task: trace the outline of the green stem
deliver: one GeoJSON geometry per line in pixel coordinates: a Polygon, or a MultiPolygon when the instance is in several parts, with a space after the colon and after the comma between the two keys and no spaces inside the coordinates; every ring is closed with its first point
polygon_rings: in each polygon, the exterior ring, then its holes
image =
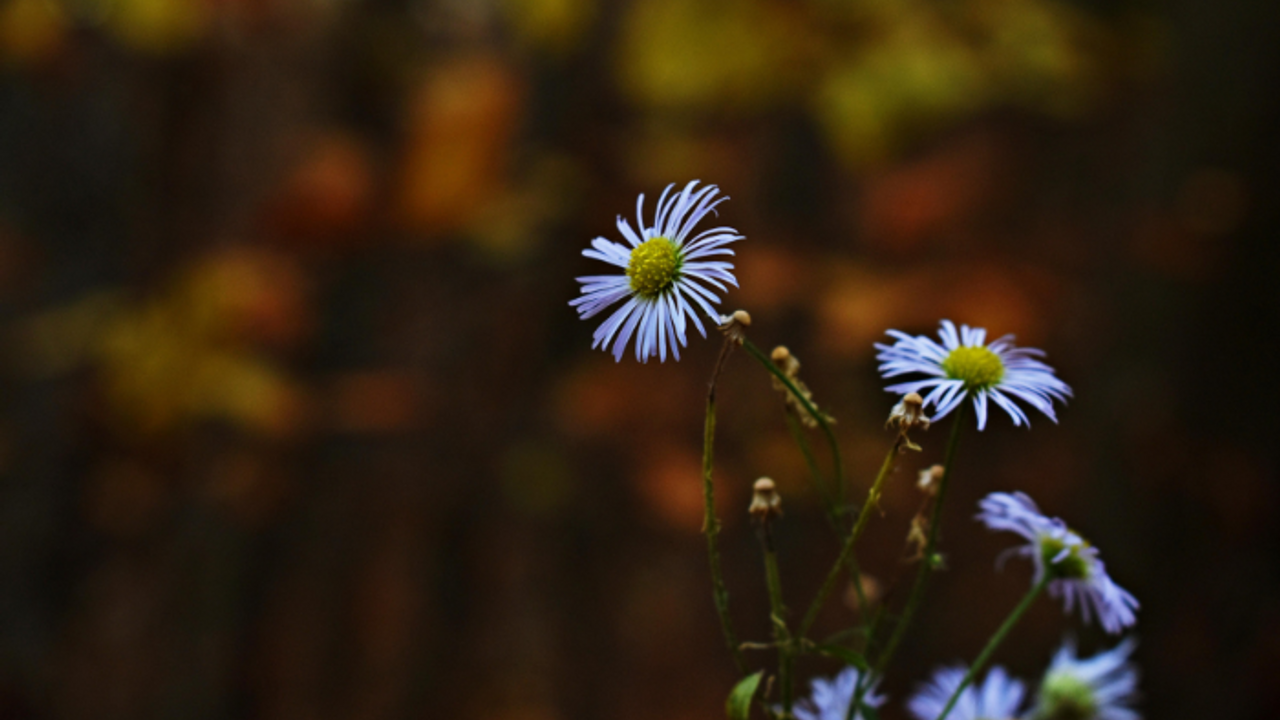
{"type": "MultiPolygon", "coordinates": [[[[837,559],[827,575],[817,595],[808,610],[800,626],[799,637],[806,637],[818,614],[837,581],[844,565],[852,559],[856,568],[856,559],[852,552],[868,521],[871,511],[877,504],[883,484],[893,467],[903,436],[898,435],[885,458],[852,530],[848,536],[837,559]]],[[[859,592],[860,607],[865,614],[865,598],[861,591],[861,579],[855,575],[855,586],[859,592]]]]}
{"type": "Polygon", "coordinates": [[[715,385],[720,370],[730,348],[727,342],[719,359],[709,387],[706,404],[702,474],[705,512],[703,531],[707,540],[708,555],[713,585],[713,597],[724,637],[736,668],[740,674],[745,673],[745,663],[732,624],[728,609],[728,594],[723,577],[717,541],[720,524],[715,514],[714,489],[712,474],[716,418],[715,409],[715,385]]]}
{"type": "MultiPolygon", "coordinates": [[[[843,506],[846,495],[842,460],[834,433],[824,415],[803,395],[789,378],[760,350],[749,341],[744,339],[744,348],[785,386],[791,394],[795,396],[805,409],[820,425],[828,442],[832,455],[839,503],[843,506]]],[[[826,505],[828,520],[837,535],[842,534],[843,530],[835,503],[825,491],[816,462],[796,418],[788,411],[787,418],[789,427],[809,465],[810,471],[826,505]]],[[[848,562],[860,608],[865,608],[867,604],[859,566],[855,557],[843,552],[841,556],[848,562]]],[[[807,630],[800,633],[801,637],[805,636],[807,630]]]]}
{"type": "Polygon", "coordinates": [[[784,415],[790,434],[796,442],[804,458],[814,485],[823,501],[829,523],[839,535],[843,532],[835,502],[830,493],[829,489],[823,479],[815,458],[800,422],[794,413],[789,408],[784,408],[784,415]]]}
{"type": "Polygon", "coordinates": [[[786,623],[786,609],[783,603],[780,576],[771,530],[766,519],[761,531],[761,535],[764,552],[766,575],[771,611],[771,619],[774,637],[778,652],[779,669],[778,674],[784,717],[791,717],[793,700],[792,667],[794,660],[790,633],[786,623]]]}
{"type": "MultiPolygon", "coordinates": [[[[965,416],[966,403],[962,402],[958,407],[954,416],[952,429],[944,455],[944,469],[931,515],[929,531],[926,545],[913,586],[902,615],[873,668],[872,676],[879,677],[884,673],[912,620],[923,594],[928,579],[935,567],[935,557],[941,522],[941,513],[965,416]]],[[[851,708],[859,706],[869,686],[861,677],[855,691],[855,696],[851,708]]]]}
{"type": "MultiPolygon", "coordinates": [[[[845,534],[842,522],[834,501],[826,492],[811,450],[799,422],[794,414],[788,410],[785,414],[788,426],[801,449],[808,465],[815,484],[823,498],[826,509],[828,523],[838,540],[845,534]]],[[[855,556],[849,555],[848,560],[850,572],[854,580],[854,589],[860,608],[867,607],[866,599],[859,566],[855,556]]]]}
{"type": "Polygon", "coordinates": [[[967,688],[982,669],[1003,640],[1029,608],[1038,595],[1043,591],[1051,578],[1050,574],[1046,572],[1042,578],[1036,583],[990,639],[980,654],[970,667],[964,678],[952,694],[937,720],[944,720],[958,700],[963,690],[967,688]]]}
{"type": "Polygon", "coordinates": [[[832,453],[834,469],[834,477],[837,488],[839,501],[843,504],[846,496],[846,492],[842,460],[834,433],[824,415],[801,393],[787,376],[757,347],[749,340],[743,339],[743,347],[786,387],[793,394],[806,410],[818,423],[826,437],[832,453]]]}

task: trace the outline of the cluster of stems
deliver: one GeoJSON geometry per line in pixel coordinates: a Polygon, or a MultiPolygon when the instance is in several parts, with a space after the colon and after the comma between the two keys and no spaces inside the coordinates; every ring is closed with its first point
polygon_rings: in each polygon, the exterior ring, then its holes
{"type": "MultiPolygon", "coordinates": [[[[770,358],[744,337],[739,344],[786,388],[817,422],[831,450],[832,478],[826,483],[801,425],[788,409],[788,426],[801,451],[824,504],[828,521],[842,541],[840,552],[794,632],[789,624],[782,594],[777,555],[768,518],[761,523],[760,534],[764,557],[774,643],[778,658],[777,680],[780,708],[765,707],[766,711],[781,718],[793,718],[793,670],[796,657],[805,651],[832,652],[831,648],[815,642],[807,636],[842,575],[848,571],[858,601],[859,623],[856,634],[862,638],[860,673],[850,702],[848,720],[852,720],[864,700],[872,680],[883,675],[906,632],[923,595],[930,574],[940,565],[938,547],[941,511],[960,433],[963,412],[957,412],[945,453],[944,470],[938,486],[929,523],[926,545],[911,591],[887,641],[881,647],[875,644],[884,615],[883,607],[870,615],[855,550],[904,445],[910,442],[903,430],[896,434],[852,526],[848,526],[844,506],[846,491],[843,464],[837,441],[827,416],[820,412],[770,358]]],[[[711,569],[714,599],[724,637],[739,674],[746,674],[746,666],[730,615],[717,543],[719,522],[715,514],[712,475],[714,448],[716,382],[728,357],[738,342],[727,336],[710,381],[707,399],[703,462],[705,513],[704,526],[711,569]]],[[[971,670],[963,689],[1042,587],[1042,582],[1003,626],[971,670]]]]}

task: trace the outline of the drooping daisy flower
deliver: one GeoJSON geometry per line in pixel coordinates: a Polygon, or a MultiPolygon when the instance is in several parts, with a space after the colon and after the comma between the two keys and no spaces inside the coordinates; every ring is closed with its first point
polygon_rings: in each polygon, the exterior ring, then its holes
{"type": "Polygon", "coordinates": [[[1039,689],[1036,707],[1031,717],[1037,720],[1140,720],[1140,715],[1129,706],[1137,700],[1138,671],[1128,659],[1137,644],[1131,637],[1110,650],[1086,659],[1077,659],[1074,645],[1070,640],[1056,653],[1039,689]]]}
{"type": "Polygon", "coordinates": [[[643,215],[644,194],[637,199],[637,229],[619,215],[616,226],[628,244],[624,245],[598,236],[582,254],[624,269],[618,274],[578,277],[582,295],[570,302],[584,320],[625,299],[625,303],[595,330],[593,346],[608,350],[609,343],[618,362],[634,333],[636,358],[643,362],[656,355],[664,362],[669,349],[678,361],[680,347],[686,346],[686,319],[691,320],[705,338],[706,332],[696,310],[701,309],[714,323],[720,318],[713,307],[720,299],[710,288],[727,291],[724,282],[737,286],[731,263],[708,258],[734,254],[725,246],[743,237],[730,227],[715,227],[689,238],[694,226],[728,197],[717,197],[718,189],[714,184],[695,189],[699,181],[693,181],[672,195],[673,183],[664,190],[658,202],[652,225],[646,225],[643,215]]]}
{"type": "MultiPolygon", "coordinates": [[[[1025,685],[1021,681],[1011,678],[1003,668],[997,665],[992,667],[982,683],[975,683],[962,691],[946,720],[1017,720],[1019,707],[1025,697],[1025,685]]],[[[962,665],[937,669],[928,683],[921,685],[908,702],[908,711],[919,720],[936,720],[940,715],[967,672],[962,665]]]]}
{"type": "MultiPolygon", "coordinates": [[[[847,667],[831,680],[815,677],[811,682],[811,696],[803,700],[794,708],[794,714],[797,720],[845,720],[861,673],[854,667],[847,667]]],[[[880,681],[876,680],[871,682],[863,697],[862,705],[878,709],[887,699],[874,693],[880,681]]],[[[853,714],[853,720],[867,720],[861,711],[853,714]]]]}
{"type": "Polygon", "coordinates": [[[1019,348],[1013,345],[1013,336],[1007,335],[985,345],[986,330],[961,324],[959,332],[950,320],[942,320],[940,332],[941,344],[926,336],[911,336],[896,330],[886,332],[897,340],[893,345],[875,344],[880,373],[886,379],[909,373],[921,373],[931,376],[927,379],[895,384],[884,389],[895,394],[930,391],[924,398],[924,406],[933,405],[936,409],[933,421],[945,416],[967,398],[972,398],[979,430],[985,428],[989,399],[1003,409],[1017,426],[1030,423],[1025,413],[1012,399],[1017,398],[1029,403],[1056,423],[1052,400],[1063,401],[1072,394],[1069,386],[1056,377],[1052,368],[1034,358],[1045,353],[1035,348],[1019,348]]]}
{"type": "Polygon", "coordinates": [[[1070,613],[1077,604],[1086,624],[1095,613],[1100,625],[1109,633],[1115,634],[1136,622],[1135,610],[1139,607],[1137,600],[1128,592],[1114,583],[1107,573],[1096,549],[1059,519],[1045,516],[1028,496],[1020,492],[1012,493],[995,492],[979,502],[981,511],[976,517],[991,529],[1012,531],[1027,539],[1029,543],[1006,552],[1031,557],[1036,567],[1035,581],[1039,582],[1048,572],[1050,579],[1048,587],[1050,595],[1063,598],[1065,612],[1070,613]]]}

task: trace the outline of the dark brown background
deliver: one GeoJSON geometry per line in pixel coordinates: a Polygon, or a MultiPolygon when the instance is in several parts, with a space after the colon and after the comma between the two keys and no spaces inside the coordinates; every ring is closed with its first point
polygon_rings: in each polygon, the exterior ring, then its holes
{"type": "MultiPolygon", "coordinates": [[[[577,275],[599,272],[579,251],[668,182],[714,181],[731,197],[720,217],[749,236],[736,247],[741,288],[725,304],[751,310],[757,344],[792,346],[819,401],[834,414],[855,488],[865,489],[888,439],[880,426],[892,402],[875,374],[872,347],[887,327],[930,333],[944,316],[1040,347],[1076,393],[1057,426],[1037,416],[1029,433],[996,416],[989,431],[966,436],[946,517],[948,561],[887,685],[894,719],[907,692],[934,664],[971,658],[1028,583],[1025,564],[992,571],[994,556],[1014,539],[989,535],[969,520],[983,493],[1022,488],[1093,540],[1115,578],[1143,601],[1137,632],[1147,718],[1270,718],[1279,713],[1280,609],[1276,572],[1275,372],[1278,10],[1264,2],[1120,3],[984,0],[841,3],[832,1],[386,0],[3,0],[0,4],[0,321],[4,342],[0,421],[0,716],[20,718],[445,718],[503,720],[718,717],[734,677],[716,628],[699,525],[702,392],[718,343],[694,338],[683,362],[641,365],[588,350],[593,329],[569,309],[577,275]]],[[[742,356],[724,376],[718,473],[727,572],[740,629],[757,640],[768,634],[758,552],[744,513],[752,479],[777,478],[789,512],[778,530],[788,602],[802,609],[835,553],[765,377],[742,356]]],[[[862,556],[873,575],[896,578],[916,469],[940,458],[945,422],[897,472],[862,556]]],[[[1034,678],[1067,631],[1092,652],[1107,640],[1042,601],[999,656],[1019,675],[1034,678]]],[[[833,603],[821,624],[832,629],[850,614],[833,603]]],[[[802,675],[836,671],[810,659],[802,675]]]]}

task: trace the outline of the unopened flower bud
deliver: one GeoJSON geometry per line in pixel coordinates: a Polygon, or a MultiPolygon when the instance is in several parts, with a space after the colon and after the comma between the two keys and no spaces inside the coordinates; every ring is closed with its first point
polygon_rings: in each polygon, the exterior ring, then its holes
{"type": "Polygon", "coordinates": [[[928,533],[929,521],[923,511],[912,518],[906,541],[907,547],[911,549],[908,560],[915,561],[924,558],[924,551],[928,544],[928,533]]]}
{"type": "Polygon", "coordinates": [[[920,472],[917,481],[917,485],[919,489],[929,495],[935,495],[946,469],[941,465],[934,465],[920,472]]]}
{"type": "MultiPolygon", "coordinates": [[[[770,355],[772,360],[808,404],[817,410],[817,405],[808,387],[799,377],[800,363],[797,357],[785,346],[780,345],[774,348],[770,355]]],[[[784,394],[786,404],[806,427],[815,428],[819,426],[819,420],[805,407],[805,403],[777,377],[770,378],[774,389],[784,394]]],[[[824,420],[834,424],[834,418],[818,410],[824,420]]]]}
{"type": "Polygon", "coordinates": [[[794,356],[786,346],[780,345],[773,349],[770,357],[789,378],[794,378],[798,373],[800,366],[798,359],[794,356]]]}
{"type": "Polygon", "coordinates": [[[904,396],[900,402],[894,406],[886,423],[886,427],[892,426],[897,428],[900,432],[905,433],[917,427],[925,430],[929,428],[930,422],[923,410],[923,398],[917,393],[912,392],[904,396]]]}
{"type": "Polygon", "coordinates": [[[738,310],[729,315],[719,317],[719,329],[737,344],[741,345],[745,339],[745,329],[751,325],[751,316],[744,310],[738,310]]]}
{"type": "MultiPolygon", "coordinates": [[[[866,601],[868,611],[874,609],[884,595],[884,587],[876,578],[864,573],[859,576],[862,590],[862,594],[866,601]]],[[[851,581],[848,585],[843,599],[847,607],[855,611],[862,610],[860,606],[857,586],[851,581]]]]}
{"type": "Polygon", "coordinates": [[[782,514],[780,496],[776,491],[776,487],[774,481],[767,477],[761,477],[754,484],[752,501],[749,507],[749,513],[756,521],[765,522],[782,514]]]}

